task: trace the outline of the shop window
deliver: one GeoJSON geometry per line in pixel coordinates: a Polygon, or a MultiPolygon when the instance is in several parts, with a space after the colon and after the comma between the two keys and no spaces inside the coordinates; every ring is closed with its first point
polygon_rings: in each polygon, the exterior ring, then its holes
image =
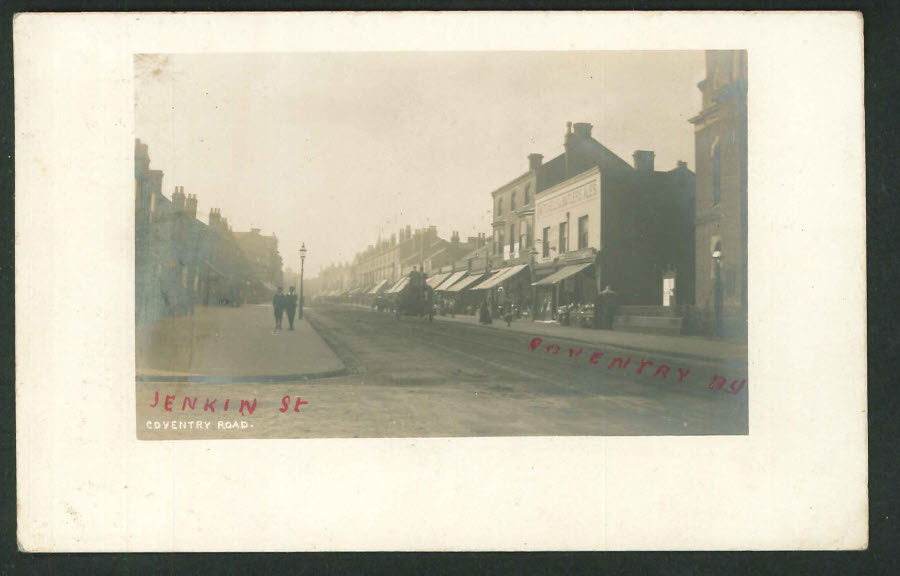
{"type": "Polygon", "coordinates": [[[550,246],[549,241],[550,227],[544,227],[542,233],[542,257],[547,258],[550,254],[550,246]]]}
{"type": "Polygon", "coordinates": [[[580,250],[588,247],[588,215],[583,215],[578,220],[578,249],[580,250]]]}

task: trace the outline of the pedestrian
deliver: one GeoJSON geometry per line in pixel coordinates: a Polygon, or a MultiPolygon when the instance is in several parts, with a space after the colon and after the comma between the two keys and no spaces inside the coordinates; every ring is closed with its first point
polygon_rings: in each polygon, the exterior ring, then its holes
{"type": "Polygon", "coordinates": [[[297,295],[295,292],[295,287],[291,286],[289,289],[289,294],[284,296],[284,301],[285,305],[284,307],[289,323],[289,330],[294,331],[294,319],[297,303],[297,295]]]}
{"type": "Polygon", "coordinates": [[[283,293],[283,288],[279,286],[273,298],[273,305],[275,320],[275,332],[282,328],[282,320],[284,312],[284,300],[285,296],[283,293]]]}

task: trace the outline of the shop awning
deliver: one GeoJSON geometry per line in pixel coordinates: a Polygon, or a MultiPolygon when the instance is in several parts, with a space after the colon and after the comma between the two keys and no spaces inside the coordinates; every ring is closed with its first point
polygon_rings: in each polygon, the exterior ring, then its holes
{"type": "Polygon", "coordinates": [[[470,289],[475,290],[489,289],[494,286],[495,286],[498,279],[499,279],[512,268],[510,267],[506,267],[492,272],[492,275],[488,279],[481,283],[470,289]]]}
{"type": "Polygon", "coordinates": [[[377,294],[388,281],[386,278],[375,285],[368,293],[369,294],[377,294]]]}
{"type": "Polygon", "coordinates": [[[404,277],[393,286],[387,293],[397,293],[401,291],[409,282],[409,277],[404,277]]]}
{"type": "Polygon", "coordinates": [[[534,286],[538,286],[553,285],[582,271],[593,264],[589,262],[576,265],[566,266],[547,277],[532,284],[534,286]]]}
{"type": "Polygon", "coordinates": [[[463,271],[458,271],[452,274],[437,286],[436,291],[446,291],[464,276],[468,272],[465,270],[461,270],[463,271]]]}
{"type": "Polygon", "coordinates": [[[453,285],[453,286],[446,290],[448,292],[459,292],[474,284],[476,282],[482,279],[486,275],[482,274],[477,274],[467,277],[453,285]]]}
{"type": "Polygon", "coordinates": [[[504,269],[500,271],[500,274],[493,276],[478,286],[477,289],[489,289],[494,287],[511,278],[529,266],[526,264],[521,264],[504,269]]]}
{"type": "Polygon", "coordinates": [[[427,279],[426,284],[432,288],[435,288],[441,284],[451,273],[443,273],[431,277],[427,279]]]}
{"type": "Polygon", "coordinates": [[[394,293],[397,288],[405,281],[408,281],[408,278],[405,277],[398,280],[387,290],[384,292],[390,294],[390,293],[394,293]]]}

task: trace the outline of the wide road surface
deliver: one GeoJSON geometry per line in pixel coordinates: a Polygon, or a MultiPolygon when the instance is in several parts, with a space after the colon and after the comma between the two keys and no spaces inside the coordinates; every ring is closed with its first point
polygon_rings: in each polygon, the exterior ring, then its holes
{"type": "MultiPolygon", "coordinates": [[[[419,318],[396,319],[393,315],[346,305],[320,305],[306,309],[306,320],[348,368],[342,376],[307,379],[282,378],[263,383],[219,378],[209,382],[138,381],[138,437],[162,438],[437,437],[488,436],[747,434],[748,428],[747,401],[749,385],[735,394],[708,387],[714,374],[733,379],[746,379],[746,366],[720,365],[695,359],[595,345],[548,336],[532,350],[533,334],[495,324],[493,328],[438,318],[431,324],[419,318]],[[249,423],[245,429],[224,429],[180,430],[152,430],[149,421],[240,419],[249,423]],[[150,408],[157,394],[176,396],[171,414],[160,407],[150,408]],[[234,411],[242,399],[259,400],[254,414],[239,415],[234,411]],[[181,411],[184,396],[199,397],[198,410],[181,411]],[[206,399],[219,398],[216,415],[201,412],[206,399]],[[281,413],[283,396],[290,396],[291,409],[281,413]],[[229,413],[221,411],[225,396],[232,399],[229,413]],[[293,403],[299,395],[303,402],[295,413],[293,403]],[[686,374],[679,383],[679,368],[686,374]]],[[[272,335],[271,311],[264,306],[211,311],[243,329],[220,337],[243,339],[222,350],[267,348],[292,337],[302,347],[302,332],[272,335]]]]}

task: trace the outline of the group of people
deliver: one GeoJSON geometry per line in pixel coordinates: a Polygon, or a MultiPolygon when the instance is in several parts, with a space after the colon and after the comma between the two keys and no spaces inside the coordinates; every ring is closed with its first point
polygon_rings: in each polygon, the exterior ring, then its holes
{"type": "Polygon", "coordinates": [[[283,291],[283,287],[278,287],[276,293],[273,297],[273,304],[275,320],[275,331],[282,329],[282,323],[284,315],[287,315],[289,323],[289,330],[294,330],[294,320],[297,307],[298,299],[295,289],[292,285],[286,295],[283,291]]]}

